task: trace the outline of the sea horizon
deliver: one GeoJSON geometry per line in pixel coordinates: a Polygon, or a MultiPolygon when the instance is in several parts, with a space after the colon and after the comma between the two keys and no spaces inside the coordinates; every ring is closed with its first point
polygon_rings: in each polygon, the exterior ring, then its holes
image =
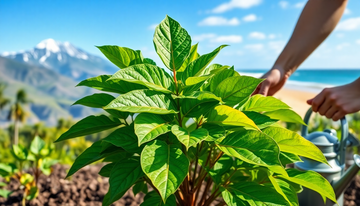
{"type": "MultiPolygon", "coordinates": [[[[337,68],[326,68],[322,69],[316,68],[300,68],[292,74],[287,82],[284,87],[290,89],[294,89],[298,90],[311,92],[316,93],[320,92],[321,90],[325,88],[338,86],[350,83],[360,77],[360,68],[356,69],[357,68],[337,68]]],[[[235,69],[242,75],[251,76],[259,78],[266,72],[269,70],[267,69],[235,69]]]]}

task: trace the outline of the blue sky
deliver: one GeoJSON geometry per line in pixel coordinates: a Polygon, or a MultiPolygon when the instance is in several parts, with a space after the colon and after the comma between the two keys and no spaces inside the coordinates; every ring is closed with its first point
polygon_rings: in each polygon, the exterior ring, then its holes
{"type": "MultiPolygon", "coordinates": [[[[91,53],[103,56],[93,45],[117,45],[142,50],[144,57],[153,58],[157,63],[161,61],[155,53],[152,41],[155,25],[161,22],[168,15],[178,21],[192,36],[193,44],[199,42],[199,52],[202,54],[210,52],[222,43],[232,45],[224,49],[213,62],[229,65],[233,65],[238,69],[258,68],[265,69],[270,68],[274,62],[289,38],[302,9],[306,1],[302,0],[203,0],[150,0],[144,1],[126,0],[80,0],[76,1],[64,0],[30,0],[0,0],[0,53],[14,51],[27,50],[33,48],[42,40],[50,38],[60,41],[67,41],[91,53]]],[[[348,7],[337,28],[319,48],[302,64],[300,68],[360,68],[360,0],[349,0],[348,7]]]]}

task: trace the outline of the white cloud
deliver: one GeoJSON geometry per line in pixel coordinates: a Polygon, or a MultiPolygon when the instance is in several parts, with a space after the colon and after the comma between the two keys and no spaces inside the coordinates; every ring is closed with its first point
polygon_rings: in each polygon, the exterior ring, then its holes
{"type": "Polygon", "coordinates": [[[256,52],[260,51],[264,49],[264,45],[262,44],[247,44],[249,45],[245,45],[245,48],[252,51],[256,52]]]}
{"type": "Polygon", "coordinates": [[[244,20],[242,21],[248,22],[252,22],[257,20],[259,18],[254,14],[250,14],[242,18],[244,20]]]}
{"type": "Polygon", "coordinates": [[[300,9],[304,7],[306,3],[307,2],[300,2],[298,3],[297,3],[293,6],[296,8],[300,8],[300,9]]]}
{"type": "Polygon", "coordinates": [[[360,39],[356,40],[356,43],[359,44],[360,44],[360,39]]]}
{"type": "Polygon", "coordinates": [[[357,18],[350,18],[343,21],[342,21],[337,25],[336,30],[343,31],[348,31],[355,30],[360,28],[360,17],[355,17],[357,18]]]}
{"type": "Polygon", "coordinates": [[[280,0],[279,5],[282,9],[284,9],[288,8],[289,4],[287,1],[281,1],[280,0]]]}
{"type": "Polygon", "coordinates": [[[336,47],[337,50],[342,50],[346,47],[350,46],[350,44],[348,43],[340,43],[342,44],[338,44],[336,47]]]}
{"type": "Polygon", "coordinates": [[[268,37],[270,39],[275,39],[276,37],[276,35],[274,34],[269,34],[268,37]]]}
{"type": "Polygon", "coordinates": [[[206,18],[197,24],[200,26],[235,26],[240,24],[240,21],[236,18],[235,17],[231,19],[227,19],[223,17],[215,16],[211,16],[207,18],[206,18]]]}
{"type": "Polygon", "coordinates": [[[225,36],[218,36],[212,39],[211,38],[211,42],[216,43],[241,43],[243,39],[242,36],[238,35],[229,35],[225,36]]]}
{"type": "Polygon", "coordinates": [[[222,13],[231,10],[235,8],[239,8],[244,9],[251,8],[251,7],[259,5],[262,1],[263,0],[231,0],[230,2],[224,3],[218,6],[211,11],[214,13],[222,13]]]}
{"type": "Polygon", "coordinates": [[[347,7],[344,12],[345,15],[351,14],[352,13],[347,7]]]}
{"type": "Polygon", "coordinates": [[[192,39],[194,41],[203,41],[207,39],[211,39],[217,36],[215,35],[217,34],[209,33],[207,34],[202,34],[193,36],[192,39]]]}
{"type": "Polygon", "coordinates": [[[239,35],[223,35],[219,36],[215,34],[211,33],[205,33],[207,34],[202,34],[193,36],[192,39],[194,41],[203,41],[207,40],[212,43],[240,43],[243,41],[243,37],[239,35]]]}
{"type": "Polygon", "coordinates": [[[153,24],[147,27],[149,28],[147,29],[151,30],[155,30],[158,25],[159,24],[153,24]]]}
{"type": "Polygon", "coordinates": [[[264,33],[258,32],[252,32],[249,34],[249,38],[253,39],[257,39],[261,40],[266,38],[266,35],[264,33]]]}

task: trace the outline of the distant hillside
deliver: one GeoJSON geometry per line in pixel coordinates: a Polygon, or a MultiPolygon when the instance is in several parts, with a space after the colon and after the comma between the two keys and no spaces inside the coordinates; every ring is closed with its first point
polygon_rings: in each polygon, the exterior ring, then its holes
{"type": "MultiPolygon", "coordinates": [[[[77,81],[46,68],[18,62],[4,57],[0,57],[0,82],[5,83],[7,86],[3,94],[14,102],[16,93],[20,89],[25,89],[32,102],[29,107],[30,113],[32,113],[29,120],[31,124],[38,121],[44,121],[48,124],[52,125],[56,124],[57,120],[62,117],[67,118],[71,117],[78,118],[94,113],[91,109],[80,106],[70,106],[73,102],[91,92],[88,88],[76,87],[77,81]]],[[[0,120],[5,122],[8,113],[9,105],[0,114],[0,120]]]]}
{"type": "Polygon", "coordinates": [[[107,61],[97,56],[88,53],[76,47],[67,41],[63,43],[52,39],[47,39],[42,41],[38,44],[34,48],[27,51],[14,53],[6,52],[1,55],[5,57],[19,62],[47,68],[57,72],[62,75],[67,76],[75,80],[81,80],[86,79],[90,77],[97,76],[101,74],[112,74],[118,70],[118,69],[107,61]]]}

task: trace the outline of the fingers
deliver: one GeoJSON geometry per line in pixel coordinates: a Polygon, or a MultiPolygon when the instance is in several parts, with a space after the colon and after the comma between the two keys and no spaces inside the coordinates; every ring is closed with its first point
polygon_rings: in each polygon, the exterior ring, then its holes
{"type": "Polygon", "coordinates": [[[270,81],[269,83],[268,79],[264,80],[261,84],[261,86],[258,93],[263,95],[266,96],[267,96],[270,86],[270,81]]]}
{"type": "Polygon", "coordinates": [[[336,107],[333,106],[325,112],[325,116],[330,119],[332,119],[335,114],[339,111],[336,107]]]}
{"type": "Polygon", "coordinates": [[[310,99],[306,101],[308,103],[306,104],[312,105],[313,100],[315,98],[310,99]]]}
{"type": "Polygon", "coordinates": [[[324,103],[326,95],[325,92],[326,94],[326,89],[323,90],[323,91],[314,98],[312,100],[312,109],[314,112],[318,112],[321,105],[324,103]]]}
{"type": "Polygon", "coordinates": [[[258,86],[252,94],[251,96],[258,94],[259,94],[259,89],[260,91],[261,84],[259,85],[258,86]]]}
{"type": "Polygon", "coordinates": [[[337,121],[341,119],[346,115],[344,112],[338,111],[332,116],[332,119],[335,121],[337,121]]]}

